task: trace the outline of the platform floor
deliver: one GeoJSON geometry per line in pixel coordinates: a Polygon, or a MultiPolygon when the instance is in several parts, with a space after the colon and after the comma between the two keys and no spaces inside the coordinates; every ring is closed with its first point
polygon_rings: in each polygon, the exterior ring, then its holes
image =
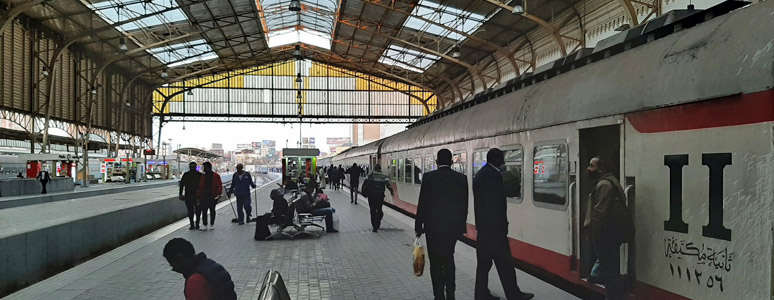
{"type": "MultiPolygon", "coordinates": [[[[293,300],[312,299],[433,299],[428,266],[425,275],[418,277],[413,276],[411,253],[413,242],[413,220],[386,207],[382,229],[377,233],[371,232],[367,202],[361,199],[358,206],[350,204],[348,190],[327,191],[340,219],[339,233],[326,234],[320,231],[320,237],[255,242],[253,238],[254,224],[238,225],[230,223],[233,214],[228,202],[219,203],[215,230],[205,232],[188,230],[188,219],[175,223],[9,296],[3,299],[139,299],[184,299],[182,293],[184,282],[182,276],[172,271],[162,255],[163,245],[173,237],[182,237],[192,242],[197,252],[203,251],[211,258],[225,266],[234,280],[239,299],[257,299],[266,270],[275,269],[281,272],[293,300]]],[[[457,299],[472,299],[475,267],[475,249],[459,242],[456,249],[457,277],[457,299]]],[[[573,296],[538,279],[517,270],[520,285],[524,291],[536,293],[536,299],[578,299],[573,296]]],[[[272,182],[259,189],[258,212],[270,210],[269,190],[277,186],[272,182]]],[[[490,287],[495,294],[504,298],[494,267],[490,275],[490,287]]]]}

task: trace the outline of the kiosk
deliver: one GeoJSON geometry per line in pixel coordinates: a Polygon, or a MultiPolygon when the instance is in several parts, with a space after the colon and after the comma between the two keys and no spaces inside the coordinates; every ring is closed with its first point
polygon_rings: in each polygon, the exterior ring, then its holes
{"type": "Polygon", "coordinates": [[[317,173],[316,165],[317,157],[320,153],[319,149],[310,149],[306,148],[302,149],[296,148],[284,148],[282,151],[282,173],[283,177],[282,180],[284,183],[288,179],[296,181],[299,176],[303,176],[303,178],[308,179],[313,175],[317,173]]]}

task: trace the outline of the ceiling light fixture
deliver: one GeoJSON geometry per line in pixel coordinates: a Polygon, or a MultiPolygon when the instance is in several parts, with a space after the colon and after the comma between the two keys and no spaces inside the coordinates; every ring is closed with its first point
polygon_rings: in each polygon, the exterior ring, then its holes
{"type": "Polygon", "coordinates": [[[513,8],[512,13],[515,14],[521,14],[525,13],[526,1],[519,1],[523,3],[519,3],[517,2],[513,8]]]}
{"type": "Polygon", "coordinates": [[[456,58],[460,58],[461,56],[460,48],[459,45],[454,45],[451,50],[451,57],[456,58]]]}
{"type": "Polygon", "coordinates": [[[44,77],[49,76],[49,73],[47,67],[44,66],[42,69],[41,75],[44,77]]]}
{"type": "Polygon", "coordinates": [[[127,51],[128,49],[128,47],[126,43],[126,39],[125,37],[121,37],[119,41],[119,49],[122,51],[127,51]]]}
{"type": "Polygon", "coordinates": [[[161,74],[161,78],[165,79],[169,77],[169,75],[167,69],[164,69],[161,74]]]}
{"type": "Polygon", "coordinates": [[[293,52],[293,57],[298,60],[302,60],[303,58],[303,54],[301,51],[301,46],[299,45],[295,45],[295,48],[293,52]]]}
{"type": "Polygon", "coordinates": [[[128,101],[127,100],[125,104],[127,107],[131,107],[131,103],[128,101]]]}
{"type": "Polygon", "coordinates": [[[96,95],[97,93],[97,89],[96,87],[92,87],[91,92],[91,94],[96,95]]]}
{"type": "Polygon", "coordinates": [[[291,0],[290,2],[289,11],[296,12],[302,11],[301,10],[300,0],[291,0]]]}
{"type": "Polygon", "coordinates": [[[188,91],[187,95],[189,96],[193,96],[194,95],[192,89],[188,91]]]}
{"type": "Polygon", "coordinates": [[[297,77],[295,81],[296,83],[300,83],[302,82],[301,73],[299,73],[301,72],[297,73],[297,77]]]}

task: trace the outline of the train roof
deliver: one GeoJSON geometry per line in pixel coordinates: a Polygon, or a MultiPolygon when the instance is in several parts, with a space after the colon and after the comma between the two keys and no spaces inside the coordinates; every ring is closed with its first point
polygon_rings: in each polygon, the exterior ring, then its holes
{"type": "Polygon", "coordinates": [[[766,1],[705,21],[703,20],[712,16],[712,9],[683,18],[669,25],[668,30],[680,30],[658,39],[652,40],[658,31],[650,31],[646,37],[647,43],[599,61],[556,75],[549,80],[538,81],[540,76],[533,76],[532,82],[524,82],[522,88],[488,101],[479,101],[478,105],[471,104],[465,109],[419,125],[383,140],[382,152],[386,153],[506,134],[578,121],[727,96],[771,89],[774,85],[774,31],[761,29],[774,27],[774,2],[766,1]]]}

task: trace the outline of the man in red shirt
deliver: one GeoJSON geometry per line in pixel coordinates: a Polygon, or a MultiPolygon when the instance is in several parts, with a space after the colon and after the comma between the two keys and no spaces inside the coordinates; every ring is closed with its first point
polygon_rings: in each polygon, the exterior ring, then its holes
{"type": "Polygon", "coordinates": [[[237,298],[230,275],[223,266],[206,257],[203,252],[196,254],[191,243],[184,239],[180,238],[175,238],[166,243],[163,254],[174,272],[181,273],[186,280],[185,282],[184,295],[187,300],[233,300],[237,298]]]}
{"type": "Polygon", "coordinates": [[[214,229],[215,213],[215,208],[217,201],[221,196],[223,188],[221,179],[218,173],[217,173],[212,170],[212,166],[210,162],[203,163],[204,173],[200,177],[200,181],[197,193],[201,213],[202,213],[201,217],[203,222],[203,227],[199,229],[206,232],[208,224],[207,215],[209,210],[210,216],[210,230],[214,229]]]}

